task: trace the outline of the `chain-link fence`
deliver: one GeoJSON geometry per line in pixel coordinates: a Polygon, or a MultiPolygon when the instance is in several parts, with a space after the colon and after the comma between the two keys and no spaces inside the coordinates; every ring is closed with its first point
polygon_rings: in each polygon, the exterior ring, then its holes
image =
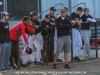
{"type": "Polygon", "coordinates": [[[41,4],[40,5],[41,1],[42,0],[0,0],[0,2],[4,3],[1,5],[0,6],[0,12],[6,11],[10,13],[10,19],[20,19],[24,16],[29,16],[30,12],[33,11],[41,12],[41,9],[39,7],[41,4]],[[4,9],[7,8],[6,10],[4,9]],[[5,4],[5,5],[4,6],[4,4],[5,4]]]}

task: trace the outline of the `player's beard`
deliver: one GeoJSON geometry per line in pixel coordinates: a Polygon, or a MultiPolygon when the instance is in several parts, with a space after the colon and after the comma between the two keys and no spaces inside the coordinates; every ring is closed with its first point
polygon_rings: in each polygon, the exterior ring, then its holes
{"type": "Polygon", "coordinates": [[[7,21],[9,20],[5,18],[5,21],[7,21]]]}

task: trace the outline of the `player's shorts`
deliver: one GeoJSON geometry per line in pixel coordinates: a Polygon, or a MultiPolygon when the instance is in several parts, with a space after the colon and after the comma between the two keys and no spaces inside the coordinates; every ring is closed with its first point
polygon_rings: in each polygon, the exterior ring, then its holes
{"type": "Polygon", "coordinates": [[[70,53],[71,47],[71,37],[69,36],[61,36],[63,37],[58,37],[57,44],[57,53],[61,53],[62,51],[63,49],[64,51],[64,53],[70,53]]]}

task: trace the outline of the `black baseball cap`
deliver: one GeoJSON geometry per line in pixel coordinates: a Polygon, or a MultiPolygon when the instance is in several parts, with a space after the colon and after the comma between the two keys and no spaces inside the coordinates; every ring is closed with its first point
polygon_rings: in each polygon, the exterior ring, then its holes
{"type": "Polygon", "coordinates": [[[56,11],[56,8],[54,7],[50,7],[50,11],[56,11]]]}
{"type": "Polygon", "coordinates": [[[62,13],[66,12],[66,9],[62,8],[63,9],[60,9],[61,14],[62,13]]]}
{"type": "Polygon", "coordinates": [[[84,12],[85,11],[88,9],[89,12],[89,8],[84,8],[84,12]]]}
{"type": "Polygon", "coordinates": [[[68,7],[64,6],[63,8],[67,11],[69,10],[68,7]]]}
{"type": "Polygon", "coordinates": [[[35,11],[33,11],[31,12],[30,13],[31,18],[33,16],[35,16],[39,14],[35,11]]]}
{"type": "Polygon", "coordinates": [[[50,15],[47,14],[46,16],[45,14],[45,18],[50,18],[50,15]]]}
{"type": "Polygon", "coordinates": [[[77,10],[82,11],[84,9],[82,7],[78,7],[77,10]]]}
{"type": "Polygon", "coordinates": [[[1,16],[5,16],[10,14],[7,12],[3,12],[2,11],[1,16]]]}

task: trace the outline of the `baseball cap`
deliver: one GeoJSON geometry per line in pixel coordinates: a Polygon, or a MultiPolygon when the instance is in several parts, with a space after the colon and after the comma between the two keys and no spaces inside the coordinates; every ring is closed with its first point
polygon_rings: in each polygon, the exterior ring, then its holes
{"type": "Polygon", "coordinates": [[[82,11],[84,9],[82,7],[78,7],[77,10],[82,11]]]}
{"type": "Polygon", "coordinates": [[[62,8],[63,9],[60,9],[61,14],[62,13],[66,12],[66,9],[62,8]]]}
{"type": "Polygon", "coordinates": [[[67,11],[70,10],[66,7],[62,7],[67,11]]]}
{"type": "Polygon", "coordinates": [[[7,12],[3,12],[2,11],[1,16],[5,16],[10,14],[7,12]]]}
{"type": "Polygon", "coordinates": [[[50,18],[50,15],[47,14],[46,16],[45,14],[45,18],[50,18]]]}
{"type": "Polygon", "coordinates": [[[33,16],[38,15],[39,14],[35,11],[33,11],[31,12],[30,13],[31,18],[33,16]]]}
{"type": "Polygon", "coordinates": [[[54,7],[50,7],[50,10],[55,11],[56,11],[56,8],[54,7]]]}
{"type": "Polygon", "coordinates": [[[89,8],[84,8],[84,12],[85,11],[88,9],[89,12],[89,8]]]}

